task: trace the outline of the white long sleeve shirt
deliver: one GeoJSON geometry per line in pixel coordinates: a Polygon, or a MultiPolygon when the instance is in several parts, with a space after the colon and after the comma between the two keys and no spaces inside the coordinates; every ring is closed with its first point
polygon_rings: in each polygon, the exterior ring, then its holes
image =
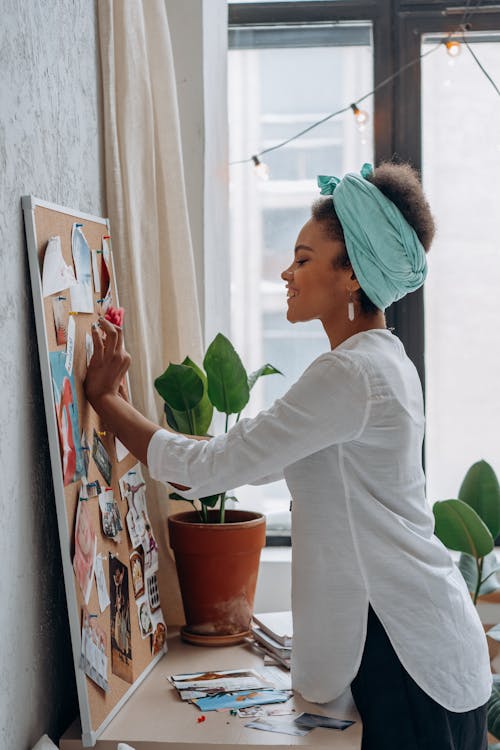
{"type": "Polygon", "coordinates": [[[450,711],[467,711],[486,703],[491,691],[491,675],[485,634],[463,579],[450,554],[434,534],[433,514],[426,500],[421,455],[424,427],[423,404],[420,380],[399,339],[387,330],[374,329],[352,336],[333,350],[318,357],[283,397],[253,419],[241,419],[228,433],[201,443],[160,429],[153,435],[148,448],[148,464],[152,478],[189,486],[191,490],[179,493],[187,498],[201,497],[245,484],[272,481],[284,475],[292,497],[292,603],[294,630],[292,669],[293,686],[308,700],[325,703],[338,697],[355,677],[360,664],[366,633],[368,603],[375,609],[404,668],[427,694],[450,711]]]}

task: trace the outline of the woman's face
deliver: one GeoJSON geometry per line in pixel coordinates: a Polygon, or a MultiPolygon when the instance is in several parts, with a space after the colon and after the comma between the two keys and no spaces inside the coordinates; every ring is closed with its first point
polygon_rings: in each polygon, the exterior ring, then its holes
{"type": "Polygon", "coordinates": [[[281,278],[287,283],[288,297],[287,319],[292,323],[309,321],[318,318],[326,327],[333,324],[340,314],[344,319],[347,314],[347,306],[349,299],[349,289],[352,285],[352,268],[335,268],[335,261],[344,250],[343,242],[328,239],[321,224],[312,218],[302,228],[297,239],[292,264],[281,274],[281,278]]]}

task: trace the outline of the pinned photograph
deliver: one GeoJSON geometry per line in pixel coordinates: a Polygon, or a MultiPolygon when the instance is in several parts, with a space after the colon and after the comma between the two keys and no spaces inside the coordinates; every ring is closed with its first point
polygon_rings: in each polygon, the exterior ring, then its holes
{"type": "Polygon", "coordinates": [[[143,565],[143,558],[140,552],[134,549],[130,556],[130,566],[134,595],[136,599],[142,595],[145,592],[143,565]]]}
{"type": "Polygon", "coordinates": [[[119,483],[121,494],[124,500],[126,500],[129,508],[126,518],[127,527],[133,548],[138,548],[143,544],[147,536],[147,531],[146,526],[150,524],[147,512],[145,489],[145,484],[139,463],[120,478],[119,483]]]}
{"type": "Polygon", "coordinates": [[[110,597],[111,601],[110,611],[112,672],[129,683],[133,683],[130,609],[128,571],[127,567],[116,557],[110,554],[109,563],[110,597]]]}
{"type": "Polygon", "coordinates": [[[167,650],[167,642],[166,638],[167,634],[167,629],[161,608],[155,611],[151,613],[152,627],[152,637],[151,648],[153,656],[167,650]]]}
{"type": "Polygon", "coordinates": [[[106,652],[107,642],[106,633],[99,625],[96,618],[89,615],[86,607],[84,607],[82,617],[82,627],[81,650],[80,661],[79,666],[89,678],[105,691],[109,689],[107,678],[108,660],[106,652]]]}
{"type": "Polygon", "coordinates": [[[101,517],[102,527],[104,535],[110,538],[116,539],[123,528],[120,515],[119,508],[113,495],[113,491],[111,489],[107,489],[99,495],[99,505],[101,513],[101,517]]]}
{"type": "Polygon", "coordinates": [[[103,563],[101,554],[97,554],[95,560],[95,576],[98,595],[100,609],[102,613],[110,604],[110,600],[105,576],[103,563]]]}
{"type": "Polygon", "coordinates": [[[86,500],[78,500],[75,528],[75,551],[73,561],[73,566],[75,574],[84,598],[85,604],[89,601],[93,578],[97,543],[97,538],[92,523],[86,500]]]}
{"type": "Polygon", "coordinates": [[[126,516],[126,520],[127,528],[133,549],[141,547],[145,532],[145,525],[142,517],[136,517],[133,511],[129,510],[126,516]]]}
{"type": "Polygon", "coordinates": [[[74,272],[73,267],[66,264],[62,252],[61,241],[60,236],[52,236],[49,239],[44,255],[42,275],[42,292],[44,297],[63,291],[77,284],[74,272]]]}
{"type": "Polygon", "coordinates": [[[84,467],[84,476],[87,477],[88,473],[90,458],[90,447],[88,442],[86,430],[84,428],[82,431],[80,440],[82,452],[84,467]]]}
{"type": "Polygon", "coordinates": [[[94,313],[94,307],[92,283],[91,260],[90,248],[83,232],[83,224],[78,223],[74,223],[72,228],[71,243],[73,260],[76,272],[77,285],[70,288],[71,302],[71,307],[72,311],[83,313],[94,313]]]}
{"type": "Polygon", "coordinates": [[[101,266],[100,271],[100,295],[102,300],[101,305],[102,313],[105,314],[112,304],[111,283],[111,261],[110,236],[104,236],[102,240],[101,266]]]}
{"type": "Polygon", "coordinates": [[[63,478],[64,485],[66,486],[76,481],[86,474],[79,434],[79,417],[75,386],[73,375],[69,375],[65,367],[66,353],[62,351],[49,352],[54,398],[55,404],[61,454],[63,478]]]}
{"type": "Polygon", "coordinates": [[[142,638],[144,639],[152,634],[152,622],[150,610],[146,595],[136,601],[138,616],[139,626],[142,638]]]}
{"type": "Polygon", "coordinates": [[[110,486],[112,475],[112,464],[105,447],[94,428],[93,437],[93,442],[92,455],[96,464],[98,467],[105,481],[106,485],[110,486]]]}
{"type": "Polygon", "coordinates": [[[57,345],[64,345],[67,343],[68,327],[68,317],[64,303],[66,298],[59,296],[52,298],[52,304],[54,321],[56,336],[56,341],[57,345]]]}
{"type": "Polygon", "coordinates": [[[148,519],[145,524],[145,536],[143,540],[144,560],[144,568],[146,577],[158,569],[158,546],[148,519]]]}
{"type": "Polygon", "coordinates": [[[146,577],[146,586],[147,596],[149,604],[151,611],[154,611],[159,608],[160,604],[160,598],[157,574],[158,573],[154,572],[146,577]]]}
{"type": "Polygon", "coordinates": [[[146,510],[145,489],[146,485],[142,473],[140,464],[138,463],[119,479],[119,483],[122,496],[127,502],[130,509],[134,511],[135,516],[141,516],[146,510]]]}

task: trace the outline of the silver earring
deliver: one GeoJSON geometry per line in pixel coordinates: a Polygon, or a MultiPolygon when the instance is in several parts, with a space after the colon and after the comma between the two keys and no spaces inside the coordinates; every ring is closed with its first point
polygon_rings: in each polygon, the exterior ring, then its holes
{"type": "Polygon", "coordinates": [[[354,321],[355,316],[355,312],[352,294],[351,290],[349,294],[348,311],[348,318],[350,322],[354,321]]]}

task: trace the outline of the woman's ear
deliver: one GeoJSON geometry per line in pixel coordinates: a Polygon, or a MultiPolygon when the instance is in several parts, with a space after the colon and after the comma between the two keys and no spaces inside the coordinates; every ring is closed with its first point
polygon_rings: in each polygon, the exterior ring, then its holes
{"type": "Polygon", "coordinates": [[[348,291],[353,292],[357,291],[361,288],[354,271],[352,269],[352,272],[350,278],[350,282],[348,285],[348,291]]]}

